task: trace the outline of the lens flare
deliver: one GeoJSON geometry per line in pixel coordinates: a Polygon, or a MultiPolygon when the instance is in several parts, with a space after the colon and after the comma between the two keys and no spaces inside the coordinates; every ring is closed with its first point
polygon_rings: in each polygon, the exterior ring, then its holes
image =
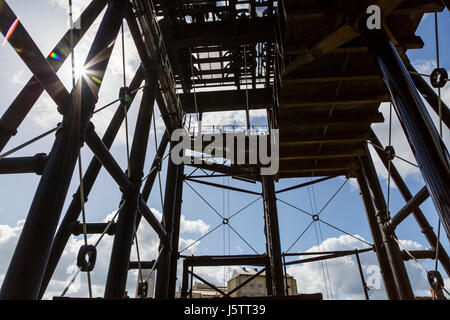
{"type": "Polygon", "coordinates": [[[53,51],[53,52],[50,53],[50,58],[55,59],[53,60],[61,61],[61,57],[53,51]]]}
{"type": "Polygon", "coordinates": [[[12,25],[10,27],[5,37],[3,44],[4,46],[7,43],[12,36],[19,23],[19,18],[16,18],[12,25]]]}
{"type": "Polygon", "coordinates": [[[110,47],[111,49],[112,45],[113,47],[116,41],[116,39],[114,39],[108,46],[107,48],[109,49],[110,47]]]}
{"type": "Polygon", "coordinates": [[[94,76],[91,77],[94,82],[100,85],[102,84],[102,80],[94,76]]]}

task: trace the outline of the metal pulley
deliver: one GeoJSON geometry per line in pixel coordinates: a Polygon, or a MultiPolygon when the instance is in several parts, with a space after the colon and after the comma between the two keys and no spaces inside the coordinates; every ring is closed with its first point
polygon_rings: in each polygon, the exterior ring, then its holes
{"type": "Polygon", "coordinates": [[[121,87],[119,91],[119,99],[121,102],[122,103],[127,104],[127,105],[131,103],[132,99],[131,93],[128,87],[121,87]]]}
{"type": "Polygon", "coordinates": [[[428,281],[432,289],[437,290],[442,289],[440,288],[444,287],[444,282],[442,277],[439,271],[433,271],[435,270],[431,271],[428,271],[427,275],[428,281]]]}
{"type": "Polygon", "coordinates": [[[83,245],[82,247],[81,245],[77,258],[77,265],[80,269],[81,271],[85,272],[89,272],[93,270],[96,262],[97,252],[96,247],[92,245],[83,245]]]}
{"type": "Polygon", "coordinates": [[[384,151],[385,154],[389,161],[390,159],[390,161],[394,160],[395,156],[395,148],[394,150],[393,146],[387,146],[384,151]]]}
{"type": "Polygon", "coordinates": [[[436,69],[435,68],[430,76],[430,81],[433,87],[436,88],[443,88],[448,80],[448,74],[445,68],[437,68],[436,69]]]}

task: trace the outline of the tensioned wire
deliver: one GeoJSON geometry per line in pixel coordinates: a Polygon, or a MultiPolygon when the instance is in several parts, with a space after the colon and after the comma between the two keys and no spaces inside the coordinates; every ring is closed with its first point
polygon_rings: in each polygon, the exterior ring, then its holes
{"type": "MultiPolygon", "coordinates": [[[[83,173],[82,164],[81,147],[78,154],[78,168],[80,187],[79,185],[80,203],[82,218],[83,234],[85,248],[88,246],[87,231],[86,222],[85,199],[84,190],[83,173]]],[[[72,0],[69,0],[69,7],[70,39],[71,60],[72,84],[72,92],[75,92],[76,83],[75,74],[75,65],[74,42],[74,37],[73,32],[74,28],[73,21],[73,13],[72,0]]],[[[89,292],[89,297],[92,298],[92,288],[90,271],[87,271],[88,288],[89,292]]],[[[79,110],[80,113],[83,110],[79,110]]],[[[81,115],[80,120],[81,122],[81,115]]]]}

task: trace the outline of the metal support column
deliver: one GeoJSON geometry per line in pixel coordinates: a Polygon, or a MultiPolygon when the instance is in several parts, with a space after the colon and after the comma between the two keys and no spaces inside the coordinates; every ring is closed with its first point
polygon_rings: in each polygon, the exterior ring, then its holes
{"type": "Polygon", "coordinates": [[[277,209],[276,202],[274,181],[272,176],[262,176],[262,183],[264,207],[264,212],[266,232],[267,252],[269,256],[272,279],[272,286],[274,295],[279,296],[284,296],[285,294],[283,278],[283,272],[280,240],[277,209]]]}
{"type": "Polygon", "coordinates": [[[177,270],[179,254],[179,240],[181,216],[182,199],[183,191],[184,169],[184,165],[182,164],[177,166],[177,173],[176,192],[174,209],[173,220],[173,225],[171,237],[171,252],[169,273],[168,294],[168,298],[175,298],[177,275],[177,270]]]}
{"type": "Polygon", "coordinates": [[[140,189],[142,182],[144,165],[152,117],[156,91],[158,87],[156,79],[146,84],[148,85],[144,90],[141,104],[130,154],[129,169],[129,178],[133,186],[131,191],[123,194],[124,204],[118,215],[117,228],[112,249],[110,263],[105,290],[105,298],[113,298],[118,299],[123,297],[125,291],[127,278],[130,254],[136,229],[135,224],[140,197],[140,189]]]}
{"type": "Polygon", "coordinates": [[[357,178],[366,213],[374,244],[377,257],[387,296],[391,300],[399,299],[395,285],[391,267],[387,255],[385,246],[383,246],[383,239],[380,227],[377,221],[376,214],[368,185],[365,177],[365,173],[362,168],[357,178]]]}
{"type": "MultiPolygon", "coordinates": [[[[172,251],[171,242],[173,230],[175,201],[176,197],[177,167],[172,161],[171,156],[169,156],[167,171],[166,182],[162,223],[168,235],[168,243],[160,243],[160,249],[162,248],[158,265],[157,272],[155,294],[155,298],[168,298],[169,290],[169,271],[172,251]]],[[[173,141],[170,146],[170,151],[173,147],[173,141]]]]}
{"type": "Polygon", "coordinates": [[[183,264],[182,283],[180,297],[183,298],[187,298],[188,293],[188,289],[189,277],[188,279],[189,273],[189,267],[185,260],[183,260],[183,264]]]}
{"type": "MultiPolygon", "coordinates": [[[[63,118],[63,128],[58,132],[30,209],[7,272],[4,279],[0,294],[0,299],[36,299],[42,282],[52,243],[83,139],[84,132],[97,102],[100,84],[94,82],[88,77],[82,77],[75,88],[63,118]]],[[[86,74],[94,74],[98,79],[102,80],[108,64],[113,48],[110,44],[116,39],[123,17],[126,5],[125,1],[112,0],[109,4],[85,63],[86,74]]]]}
{"type": "Polygon", "coordinates": [[[412,79],[393,45],[389,40],[384,30],[368,30],[365,23],[361,23],[361,31],[365,38],[374,63],[378,66],[383,81],[388,89],[392,102],[423,176],[448,237],[450,238],[450,177],[449,154],[430,117],[412,79]]]}
{"type": "Polygon", "coordinates": [[[365,147],[365,156],[361,157],[361,166],[364,171],[364,176],[367,181],[367,183],[373,203],[376,217],[382,236],[382,246],[385,247],[388,260],[391,267],[393,277],[399,299],[414,299],[414,295],[402,257],[400,249],[396,240],[394,230],[385,230],[384,225],[389,219],[389,213],[387,209],[386,203],[369,150],[366,142],[365,147]]]}

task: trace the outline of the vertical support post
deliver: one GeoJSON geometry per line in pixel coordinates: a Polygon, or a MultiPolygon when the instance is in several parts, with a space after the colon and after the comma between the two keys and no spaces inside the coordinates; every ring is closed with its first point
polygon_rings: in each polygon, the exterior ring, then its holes
{"type": "Polygon", "coordinates": [[[272,279],[272,287],[275,296],[283,296],[285,295],[283,279],[283,275],[280,240],[275,192],[273,176],[262,176],[262,185],[263,193],[264,211],[267,251],[269,258],[270,267],[272,279]]]}
{"type": "Polygon", "coordinates": [[[182,283],[180,297],[183,298],[187,298],[188,292],[188,287],[189,277],[188,279],[189,274],[188,269],[189,267],[185,259],[183,262],[183,266],[182,283]]]}
{"type": "Polygon", "coordinates": [[[360,275],[366,300],[370,300],[369,297],[368,293],[368,289],[367,285],[365,281],[363,272],[362,267],[359,256],[358,250],[355,250],[355,254],[358,266],[358,268],[360,275]]]}
{"type": "Polygon", "coordinates": [[[389,40],[384,30],[368,30],[365,23],[361,23],[361,32],[365,38],[371,55],[380,72],[382,79],[386,86],[397,114],[420,169],[448,237],[450,238],[450,176],[449,155],[445,145],[438,133],[415,86],[412,79],[393,45],[389,40]]]}
{"type": "Polygon", "coordinates": [[[357,178],[367,217],[372,236],[377,257],[387,296],[391,300],[397,300],[399,299],[394,280],[391,267],[390,265],[385,246],[383,246],[383,238],[380,227],[377,220],[376,213],[368,185],[365,177],[365,173],[363,169],[361,169],[357,178]]]}
{"type": "MultiPolygon", "coordinates": [[[[82,143],[84,133],[97,101],[101,82],[97,83],[87,77],[82,77],[73,91],[70,103],[63,118],[63,128],[58,132],[25,222],[22,232],[3,282],[0,294],[0,299],[37,299],[49,256],[52,243],[63,206],[82,143]]],[[[114,46],[108,47],[117,36],[123,18],[126,2],[113,0],[109,4],[85,63],[87,74],[95,74],[98,80],[102,81],[114,46]]]]}
{"type": "Polygon", "coordinates": [[[183,192],[184,170],[184,164],[177,165],[177,174],[176,191],[174,211],[173,218],[173,225],[171,237],[171,252],[169,274],[169,279],[168,298],[175,298],[177,275],[177,270],[179,254],[179,240],[181,216],[182,198],[183,192]]]}
{"type": "Polygon", "coordinates": [[[190,286],[189,295],[191,299],[193,298],[193,294],[194,280],[193,273],[194,275],[194,266],[191,266],[190,279],[190,286]]]}
{"type": "MultiPolygon", "coordinates": [[[[169,271],[172,251],[171,242],[173,230],[174,212],[176,195],[177,173],[177,167],[173,162],[171,156],[169,156],[167,170],[163,212],[162,223],[168,235],[168,243],[160,243],[160,249],[162,248],[160,259],[157,269],[156,289],[155,298],[168,298],[169,290],[169,271]]],[[[171,151],[174,146],[174,142],[171,142],[170,149],[171,151]]]]}
{"type": "Polygon", "coordinates": [[[143,170],[147,148],[151,122],[153,114],[153,106],[155,102],[155,96],[157,88],[157,81],[151,81],[144,90],[141,104],[130,154],[129,177],[132,186],[132,190],[124,193],[122,198],[125,202],[118,214],[117,227],[113,245],[105,290],[105,298],[119,299],[123,297],[125,291],[128,272],[130,254],[135,233],[135,225],[143,174],[143,170]]]}
{"type": "Polygon", "coordinates": [[[286,265],[286,259],[284,254],[282,255],[283,259],[284,275],[285,284],[285,288],[286,296],[289,296],[289,290],[288,277],[286,265]]]}
{"type": "Polygon", "coordinates": [[[266,269],[265,273],[266,277],[266,284],[267,296],[273,296],[274,292],[273,294],[272,278],[272,274],[271,271],[269,258],[267,257],[266,269]]]}
{"type": "Polygon", "coordinates": [[[365,156],[361,157],[361,166],[363,169],[373,204],[377,223],[382,237],[382,246],[385,248],[387,257],[392,271],[392,274],[398,296],[398,299],[404,300],[407,299],[414,299],[414,295],[403,260],[400,249],[395,239],[395,234],[393,230],[386,230],[384,227],[385,222],[389,220],[389,213],[387,209],[386,203],[369,150],[365,142],[365,156]]]}

